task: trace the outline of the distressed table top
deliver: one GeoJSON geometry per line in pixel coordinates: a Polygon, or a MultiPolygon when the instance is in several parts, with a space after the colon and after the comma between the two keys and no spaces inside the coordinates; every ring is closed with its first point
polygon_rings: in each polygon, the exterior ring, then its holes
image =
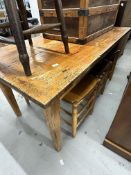
{"type": "Polygon", "coordinates": [[[67,55],[62,52],[64,52],[63,43],[58,41],[53,41],[45,39],[38,37],[33,39],[34,46],[30,47],[27,42],[27,48],[30,58],[30,63],[32,72],[32,76],[26,77],[24,73],[21,65],[19,61],[18,53],[16,47],[13,45],[9,45],[0,49],[0,81],[6,84],[27,96],[34,101],[45,108],[52,100],[63,95],[66,90],[78,79],[88,71],[89,71],[93,64],[100,59],[102,55],[106,52],[118,41],[128,32],[130,31],[130,28],[119,27],[114,29],[99,37],[85,45],[69,44],[70,48],[70,54],[67,55]]]}

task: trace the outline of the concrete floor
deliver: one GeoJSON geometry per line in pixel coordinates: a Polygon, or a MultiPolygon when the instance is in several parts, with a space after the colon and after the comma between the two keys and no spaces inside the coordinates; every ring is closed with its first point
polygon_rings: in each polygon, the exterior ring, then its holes
{"type": "Polygon", "coordinates": [[[108,83],[105,91],[103,96],[100,97],[97,101],[93,115],[89,116],[80,128],[75,139],[73,139],[67,131],[62,127],[63,148],[61,152],[57,153],[53,148],[47,128],[43,119],[43,113],[42,109],[38,106],[31,102],[31,106],[29,108],[26,104],[24,100],[20,95],[16,93],[16,97],[20,106],[23,115],[21,118],[17,119],[12,110],[8,104],[2,93],[0,92],[0,140],[8,151],[28,175],[119,175],[131,175],[131,163],[102,146],[103,141],[109,129],[114,117],[118,107],[125,87],[127,83],[127,76],[131,70],[131,40],[127,45],[124,55],[119,59],[112,81],[108,83]]]}

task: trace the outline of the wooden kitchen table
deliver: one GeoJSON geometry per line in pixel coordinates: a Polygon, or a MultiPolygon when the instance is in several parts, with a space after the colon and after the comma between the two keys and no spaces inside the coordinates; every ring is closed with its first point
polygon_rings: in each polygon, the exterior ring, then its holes
{"type": "Polygon", "coordinates": [[[42,37],[37,37],[33,39],[34,46],[30,47],[27,42],[27,49],[29,54],[32,73],[32,76],[28,77],[25,76],[20,61],[19,63],[18,53],[16,47],[12,45],[7,46],[0,49],[0,82],[9,87],[14,89],[19,92],[23,95],[36,103],[44,108],[45,118],[51,134],[56,150],[59,151],[61,150],[61,143],[60,120],[60,101],[84,76],[88,71],[114,47],[120,42],[123,37],[129,34],[130,28],[120,28],[115,28],[107,33],[99,37],[85,45],[69,44],[70,48],[70,54],[66,55],[64,52],[63,44],[61,42],[43,39],[42,37]]]}

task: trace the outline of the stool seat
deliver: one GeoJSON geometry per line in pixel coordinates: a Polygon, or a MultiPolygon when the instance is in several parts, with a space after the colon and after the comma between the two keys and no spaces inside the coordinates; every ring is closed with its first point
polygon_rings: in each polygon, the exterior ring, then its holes
{"type": "Polygon", "coordinates": [[[80,100],[83,100],[87,95],[91,94],[94,90],[94,88],[96,88],[99,81],[98,79],[94,77],[89,75],[89,76],[84,77],[77,86],[72,89],[64,98],[64,100],[70,103],[78,103],[82,101],[80,100]]]}

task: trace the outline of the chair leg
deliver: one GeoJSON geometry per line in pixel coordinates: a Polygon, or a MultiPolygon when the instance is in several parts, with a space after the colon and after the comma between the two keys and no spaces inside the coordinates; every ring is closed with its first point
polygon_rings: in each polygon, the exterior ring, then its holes
{"type": "Polygon", "coordinates": [[[57,13],[58,22],[62,23],[61,24],[61,28],[60,26],[61,31],[61,35],[63,43],[64,43],[65,51],[68,55],[69,51],[68,38],[68,36],[66,32],[66,28],[64,16],[62,10],[62,4],[61,0],[54,0],[55,4],[56,13],[57,13]]]}
{"type": "Polygon", "coordinates": [[[93,95],[92,99],[93,98],[91,105],[92,107],[91,108],[90,115],[93,113],[95,104],[96,103],[97,95],[97,90],[93,95]]]}
{"type": "Polygon", "coordinates": [[[10,24],[11,29],[16,42],[16,44],[19,54],[19,58],[22,64],[26,75],[29,76],[31,75],[31,72],[29,62],[29,58],[26,48],[25,44],[24,39],[23,33],[20,20],[17,9],[16,2],[15,0],[4,0],[5,5],[8,16],[8,17],[10,24]]]}
{"type": "Polygon", "coordinates": [[[75,137],[76,135],[77,130],[78,118],[78,111],[77,106],[78,105],[74,104],[72,106],[72,136],[75,137]]]}
{"type": "Polygon", "coordinates": [[[103,75],[104,77],[105,78],[101,81],[103,81],[102,84],[103,84],[102,87],[101,92],[101,96],[103,94],[105,89],[108,78],[109,77],[105,74],[103,75]]]}
{"type": "Polygon", "coordinates": [[[11,89],[11,88],[8,87],[2,84],[0,84],[1,89],[4,95],[8,101],[12,108],[14,112],[18,117],[22,115],[18,105],[15,98],[13,93],[11,89]]]}
{"type": "MultiPolygon", "coordinates": [[[[25,8],[23,0],[17,0],[17,2],[20,14],[21,21],[23,22],[22,25],[23,29],[25,30],[29,29],[28,20],[27,22],[27,17],[26,8],[25,8]]],[[[29,35],[25,38],[29,40],[29,43],[32,47],[33,43],[31,37],[31,35],[29,35]]]]}
{"type": "Polygon", "coordinates": [[[101,90],[101,95],[103,95],[105,89],[106,83],[105,81],[104,83],[101,90]]]}

